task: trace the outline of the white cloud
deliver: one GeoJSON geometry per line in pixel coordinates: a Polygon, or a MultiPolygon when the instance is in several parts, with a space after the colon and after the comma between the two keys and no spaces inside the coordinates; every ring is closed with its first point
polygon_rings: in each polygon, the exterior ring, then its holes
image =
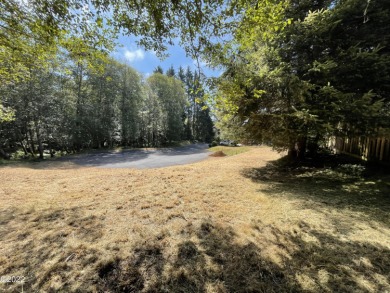
{"type": "Polygon", "coordinates": [[[125,58],[130,62],[132,62],[138,60],[143,60],[145,56],[145,52],[143,50],[139,49],[135,50],[136,51],[131,51],[126,49],[124,53],[125,58]]]}

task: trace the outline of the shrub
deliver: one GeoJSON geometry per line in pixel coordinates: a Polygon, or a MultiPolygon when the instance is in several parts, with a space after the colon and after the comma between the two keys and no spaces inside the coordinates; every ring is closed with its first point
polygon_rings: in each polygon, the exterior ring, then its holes
{"type": "Polygon", "coordinates": [[[365,167],[359,164],[342,164],[337,167],[336,170],[341,173],[355,177],[361,177],[363,174],[365,170],[365,167]]]}
{"type": "Polygon", "coordinates": [[[214,140],[215,141],[211,141],[213,142],[208,146],[213,147],[218,146],[218,142],[214,140]]]}

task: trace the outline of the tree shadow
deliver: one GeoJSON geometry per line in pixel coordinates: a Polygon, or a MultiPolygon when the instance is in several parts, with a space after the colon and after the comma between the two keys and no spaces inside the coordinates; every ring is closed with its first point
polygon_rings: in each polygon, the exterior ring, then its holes
{"type": "Polygon", "coordinates": [[[184,293],[191,292],[299,292],[298,287],[290,282],[289,277],[274,264],[260,257],[258,248],[252,243],[245,245],[235,244],[235,234],[231,229],[227,229],[205,221],[193,235],[197,239],[183,241],[177,245],[177,253],[173,259],[163,258],[163,249],[158,242],[136,249],[131,257],[127,259],[118,259],[113,263],[109,263],[103,267],[104,274],[99,273],[100,280],[99,285],[101,292],[180,292],[184,293]],[[123,277],[131,272],[131,276],[123,277]],[[130,286],[127,280],[132,280],[130,286]]]}
{"type": "Polygon", "coordinates": [[[79,208],[35,211],[34,209],[28,210],[15,209],[0,210],[0,244],[6,254],[0,255],[0,276],[17,276],[22,278],[23,282],[7,283],[0,284],[0,292],[3,288],[8,292],[36,292],[40,291],[51,292],[58,291],[48,286],[50,282],[60,284],[61,291],[75,291],[73,289],[84,285],[74,281],[74,275],[81,271],[97,265],[99,254],[92,244],[99,240],[103,234],[101,220],[93,215],[87,215],[79,208]]]}
{"type": "Polygon", "coordinates": [[[23,167],[35,169],[48,169],[62,167],[66,168],[83,167],[97,167],[120,168],[137,168],[141,169],[148,168],[154,168],[193,163],[208,157],[208,145],[199,143],[181,147],[167,148],[162,148],[155,150],[127,149],[119,151],[111,150],[98,150],[87,153],[74,154],[62,157],[42,161],[18,162],[11,165],[0,165],[0,168],[4,167],[23,167]],[[141,161],[149,158],[148,162],[141,161]],[[66,165],[70,163],[71,165],[66,165]]]}
{"type": "Polygon", "coordinates": [[[154,151],[138,150],[123,150],[118,152],[114,151],[105,151],[95,152],[88,154],[82,154],[59,158],[52,162],[68,162],[73,163],[80,166],[87,167],[95,167],[103,165],[107,165],[124,164],[138,161],[147,158],[154,151]]]}
{"type": "Polygon", "coordinates": [[[11,164],[0,165],[0,169],[2,168],[19,167],[35,169],[51,169],[64,168],[87,167],[97,167],[107,165],[111,165],[111,167],[121,167],[121,165],[127,166],[125,165],[148,158],[155,151],[139,150],[128,150],[116,151],[108,150],[104,151],[100,150],[88,153],[73,154],[61,157],[56,157],[52,159],[39,160],[39,159],[32,161],[16,161],[11,164]]]}
{"type": "Polygon", "coordinates": [[[359,212],[367,216],[367,220],[376,220],[390,226],[390,217],[388,216],[390,211],[390,176],[384,167],[373,165],[365,165],[360,163],[355,160],[345,159],[337,159],[327,163],[316,161],[297,162],[291,163],[284,158],[268,163],[265,167],[257,168],[249,168],[241,171],[241,175],[254,181],[260,183],[269,183],[265,186],[263,185],[260,191],[273,197],[286,197],[303,199],[306,207],[318,210],[324,207],[329,207],[340,210],[345,209],[359,212]]]}
{"type": "MultiPolygon", "coordinates": [[[[370,292],[385,292],[390,289],[390,249],[366,243],[350,241],[346,242],[335,237],[311,228],[308,223],[302,222],[300,231],[285,232],[275,227],[256,222],[250,227],[251,241],[243,239],[239,232],[228,226],[223,226],[208,220],[186,231],[184,239],[170,243],[174,246],[168,248],[173,254],[166,254],[167,240],[162,236],[146,239],[131,249],[129,257],[124,257],[124,251],[110,252],[101,247],[98,251],[87,244],[98,242],[102,235],[101,219],[83,214],[78,208],[66,210],[44,211],[39,214],[32,212],[23,212],[12,210],[1,218],[2,223],[9,229],[2,234],[2,241],[12,241],[13,247],[6,259],[0,258],[0,276],[21,275],[25,276],[23,287],[24,292],[180,292],[370,292]],[[263,250],[272,245],[277,245],[278,251],[272,252],[280,257],[281,261],[277,263],[263,250]],[[76,237],[83,241],[80,245],[73,246],[65,245],[70,237],[76,237]],[[24,228],[14,229],[13,224],[25,220],[24,228]],[[109,254],[108,262],[103,259],[109,254]]],[[[0,286],[10,292],[21,292],[21,284],[7,283],[0,286]]]]}
{"type": "MultiPolygon", "coordinates": [[[[242,245],[237,241],[238,237],[232,228],[226,228],[208,221],[201,224],[190,240],[183,241],[177,245],[177,253],[172,260],[163,257],[163,248],[157,242],[140,247],[127,259],[117,259],[112,263],[106,264],[99,272],[99,291],[104,292],[241,292],[367,292],[371,291],[382,292],[390,287],[390,250],[382,247],[375,247],[369,244],[350,242],[346,243],[326,234],[313,230],[305,223],[305,232],[316,239],[315,243],[304,241],[301,236],[283,232],[274,227],[268,227],[278,239],[283,239],[280,245],[286,247],[282,264],[276,264],[262,254],[262,249],[252,241],[242,245]]],[[[256,237],[266,237],[259,226],[265,227],[259,223],[253,227],[253,232],[256,237]]]]}
{"type": "Polygon", "coordinates": [[[208,148],[209,148],[207,144],[199,143],[197,144],[193,144],[185,146],[180,147],[168,148],[162,148],[158,150],[158,153],[169,156],[188,155],[204,153],[208,153],[208,148]]]}

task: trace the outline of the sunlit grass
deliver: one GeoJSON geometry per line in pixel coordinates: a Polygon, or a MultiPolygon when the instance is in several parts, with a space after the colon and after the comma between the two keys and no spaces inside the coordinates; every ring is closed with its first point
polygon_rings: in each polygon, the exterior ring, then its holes
{"type": "Polygon", "coordinates": [[[231,156],[240,154],[248,151],[252,149],[253,149],[253,147],[245,146],[238,147],[222,146],[218,146],[214,147],[209,148],[209,151],[215,152],[220,151],[221,151],[228,156],[231,156]]]}
{"type": "Polygon", "coordinates": [[[266,167],[267,162],[277,159],[281,156],[266,147],[256,147],[249,152],[221,159],[211,159],[189,165],[147,170],[82,168],[56,170],[52,164],[50,169],[6,168],[0,169],[2,181],[0,188],[0,276],[25,276],[25,283],[0,283],[0,291],[13,292],[215,292],[385,292],[390,290],[390,226],[384,218],[388,213],[387,185],[380,183],[378,178],[365,181],[333,176],[333,171],[317,172],[313,169],[306,176],[266,167]]]}

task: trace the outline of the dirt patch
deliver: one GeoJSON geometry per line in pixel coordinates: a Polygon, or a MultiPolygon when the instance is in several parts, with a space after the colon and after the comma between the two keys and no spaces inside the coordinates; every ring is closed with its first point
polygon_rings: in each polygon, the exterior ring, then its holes
{"type": "Polygon", "coordinates": [[[217,151],[213,153],[208,156],[215,157],[224,157],[227,155],[222,151],[217,151]]]}

